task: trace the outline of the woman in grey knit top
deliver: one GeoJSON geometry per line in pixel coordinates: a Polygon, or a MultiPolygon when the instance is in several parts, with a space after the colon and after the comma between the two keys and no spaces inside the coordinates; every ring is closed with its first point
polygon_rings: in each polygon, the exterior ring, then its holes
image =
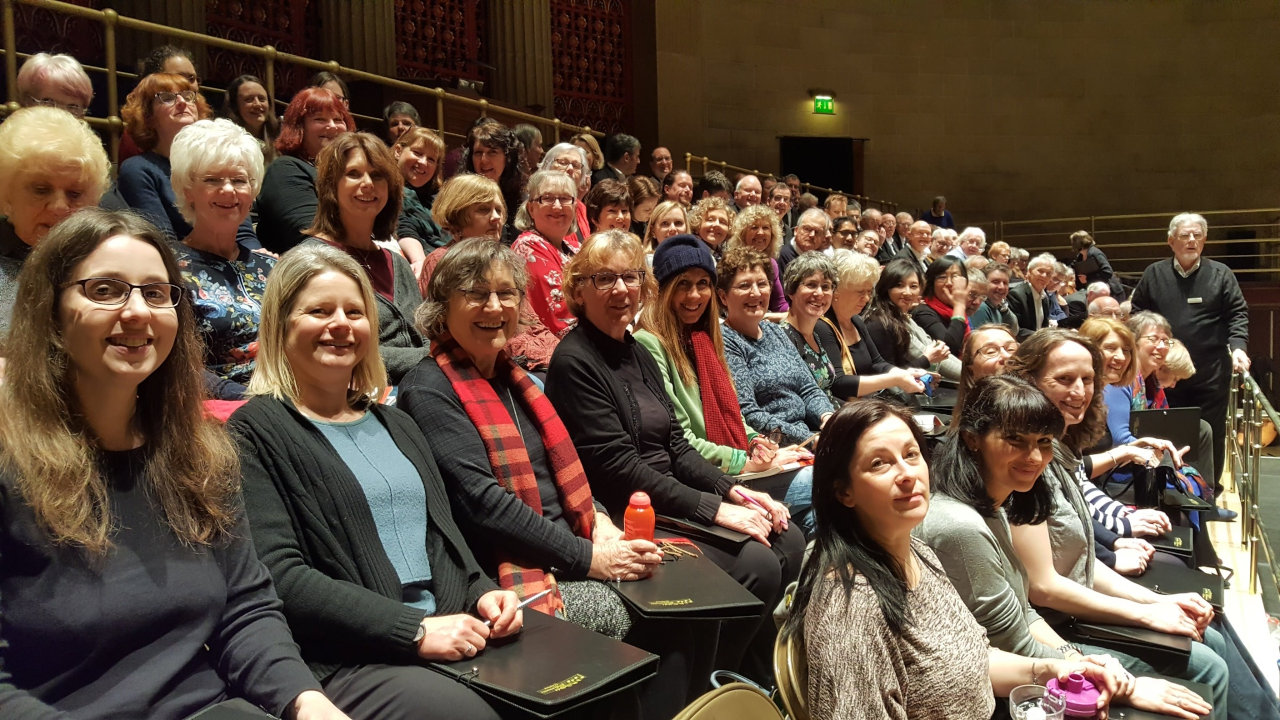
{"type": "Polygon", "coordinates": [[[1104,689],[1104,700],[1116,687],[1116,674],[1099,663],[1022,657],[989,647],[984,633],[949,582],[930,549],[910,535],[929,511],[929,471],[922,454],[923,436],[905,408],[877,399],[864,399],[845,404],[830,420],[817,449],[814,468],[814,508],[818,525],[813,552],[804,567],[784,634],[802,633],[808,664],[807,694],[811,718],[936,718],[986,720],[994,709],[994,695],[1005,696],[1014,686],[1080,671],[1104,689]]]}

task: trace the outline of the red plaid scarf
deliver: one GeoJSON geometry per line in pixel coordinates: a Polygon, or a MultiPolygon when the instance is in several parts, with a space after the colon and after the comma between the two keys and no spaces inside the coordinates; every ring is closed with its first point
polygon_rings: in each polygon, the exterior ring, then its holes
{"type": "Polygon", "coordinates": [[[689,333],[698,379],[707,440],[718,445],[733,447],[745,451],[748,445],[743,418],[734,387],[730,381],[727,369],[721,362],[707,331],[700,330],[689,333]]]}
{"type": "MultiPolygon", "coordinates": [[[[450,382],[469,418],[476,427],[486,448],[491,469],[498,483],[540,515],[542,510],[537,480],[519,429],[487,379],[480,374],[469,356],[447,332],[431,344],[432,356],[450,382]]],[[[575,533],[590,540],[593,532],[594,508],[589,484],[572,440],[550,402],[526,373],[503,352],[499,355],[495,366],[496,376],[503,379],[514,392],[513,398],[534,418],[544,445],[565,516],[575,533]]],[[[563,616],[563,601],[553,575],[539,568],[522,566],[512,559],[516,552],[499,558],[498,581],[502,588],[512,590],[523,598],[551,587],[554,592],[528,607],[546,614],[563,616]]]]}

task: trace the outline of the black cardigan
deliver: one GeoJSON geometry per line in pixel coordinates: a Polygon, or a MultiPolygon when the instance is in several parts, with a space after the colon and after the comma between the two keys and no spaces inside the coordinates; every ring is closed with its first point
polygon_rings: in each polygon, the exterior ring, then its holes
{"type": "MultiPolygon", "coordinates": [[[[377,529],[359,483],[322,433],[289,402],[259,395],[233,414],[228,424],[239,448],[245,503],[257,552],[272,574],[287,619],[305,660],[322,681],[340,667],[371,663],[412,663],[418,660],[414,638],[424,613],[403,603],[400,579],[381,545],[377,529]]],[[[472,611],[481,594],[497,588],[482,572],[454,522],[441,477],[424,437],[411,418],[395,408],[375,404],[371,409],[409,461],[419,470],[425,486],[429,529],[426,541],[432,572],[432,591],[437,603],[437,616],[472,611]]]]}
{"type": "Polygon", "coordinates": [[[858,397],[858,392],[861,376],[886,373],[893,369],[892,365],[885,361],[881,355],[861,316],[854,316],[851,321],[858,331],[861,339],[858,343],[846,345],[852,358],[856,374],[848,375],[843,371],[841,344],[849,340],[825,322],[820,321],[815,325],[814,336],[827,354],[836,370],[831,387],[833,395],[845,400],[858,397]]]}
{"type": "Polygon", "coordinates": [[[735,481],[707,461],[687,442],[662,383],[660,370],[649,353],[637,345],[629,333],[622,343],[597,330],[587,319],[583,319],[561,340],[553,355],[546,381],[546,395],[552,401],[572,438],[595,496],[615,516],[625,511],[631,492],[646,491],[659,513],[713,523],[716,512],[735,481]],[[638,406],[614,372],[623,362],[638,363],[645,384],[667,407],[670,423],[668,450],[673,474],[662,474],[643,462],[637,450],[639,443],[638,406]]]}
{"type": "Polygon", "coordinates": [[[929,336],[946,343],[952,354],[956,356],[961,356],[967,323],[966,319],[951,317],[943,319],[936,310],[922,302],[911,310],[911,316],[929,336]]]}
{"type": "Polygon", "coordinates": [[[910,367],[928,369],[931,364],[928,358],[923,355],[913,355],[910,350],[910,328],[907,329],[908,337],[907,345],[902,354],[898,353],[895,337],[891,329],[877,317],[872,317],[865,320],[866,328],[865,335],[870,338],[886,363],[892,366],[904,368],[910,367]]]}

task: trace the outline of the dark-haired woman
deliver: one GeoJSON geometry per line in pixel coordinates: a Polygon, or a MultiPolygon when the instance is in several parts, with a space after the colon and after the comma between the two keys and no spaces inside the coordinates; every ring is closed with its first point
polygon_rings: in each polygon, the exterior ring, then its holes
{"type": "Polygon", "coordinates": [[[275,114],[272,99],[268,95],[264,85],[258,77],[250,74],[237,76],[226,89],[222,111],[222,116],[245,128],[258,141],[263,153],[265,163],[269,165],[276,157],[275,141],[279,134],[281,125],[280,120],[275,114]]]}
{"type": "Polygon", "coordinates": [[[889,261],[876,279],[871,302],[865,313],[865,320],[870,336],[884,359],[893,366],[937,369],[944,377],[956,379],[962,370],[959,362],[944,342],[930,337],[912,318],[911,311],[919,304],[921,297],[919,264],[904,258],[889,261]]]}
{"type": "Polygon", "coordinates": [[[986,720],[993,713],[994,695],[1006,695],[1016,686],[1082,671],[1105,690],[1098,704],[1102,708],[1114,686],[1109,671],[1093,663],[1017,656],[989,646],[987,638],[943,573],[933,552],[911,534],[931,509],[929,471],[923,456],[924,439],[907,410],[875,398],[847,404],[833,416],[818,445],[814,468],[814,500],[818,527],[812,552],[804,567],[784,634],[802,633],[808,664],[808,697],[810,716],[816,719],[887,718],[986,720]]]}
{"type": "Polygon", "coordinates": [[[1107,284],[1113,297],[1121,298],[1127,294],[1115,273],[1105,253],[1097,246],[1093,237],[1085,229],[1071,233],[1070,240],[1073,256],[1070,264],[1075,274],[1076,287],[1082,290],[1094,282],[1102,282],[1107,284]]]}
{"type": "Polygon", "coordinates": [[[931,509],[916,533],[936,554],[951,583],[995,647],[1029,657],[1063,660],[1104,666],[1117,681],[1118,697],[1133,705],[1175,714],[1192,720],[1210,709],[1204,701],[1173,683],[1143,678],[1135,680],[1118,664],[1103,654],[1087,655],[1059,635],[1030,605],[1028,577],[1014,549],[1010,523],[1044,523],[1054,508],[1053,492],[1042,475],[1052,459],[1054,441],[1064,427],[1062,415],[1032,384],[1018,377],[988,377],[975,384],[970,400],[958,411],[951,433],[932,459],[935,492],[931,509]]]}
{"type": "Polygon", "coordinates": [[[923,301],[911,311],[912,319],[932,338],[943,341],[953,355],[959,355],[964,341],[970,330],[966,314],[967,296],[967,278],[964,264],[954,256],[944,256],[932,261],[924,276],[923,301]]]}
{"type": "Polygon", "coordinates": [[[263,247],[277,253],[283,253],[307,238],[307,231],[316,217],[317,200],[316,183],[316,164],[320,150],[341,134],[355,128],[355,123],[345,103],[335,94],[322,88],[305,88],[295,95],[286,109],[275,147],[279,155],[267,168],[255,207],[258,219],[256,230],[263,247]]]}
{"type": "Polygon", "coordinates": [[[391,154],[381,141],[369,133],[345,133],[336,138],[322,150],[317,162],[317,189],[319,201],[312,224],[305,232],[313,238],[307,242],[323,242],[346,251],[368,274],[376,292],[379,348],[392,385],[398,384],[401,378],[426,355],[425,344],[414,323],[414,315],[422,300],[417,280],[409,263],[403,256],[378,245],[375,241],[393,237],[400,212],[403,180],[391,154]]]}
{"type": "Polygon", "coordinates": [[[85,208],[58,225],[34,250],[21,273],[17,314],[8,337],[8,365],[0,392],[6,411],[0,418],[0,517],[3,673],[0,689],[0,713],[7,718],[140,717],[181,720],[229,697],[243,697],[278,717],[345,718],[324,697],[289,635],[268,573],[256,557],[239,505],[240,469],[224,431],[202,413],[201,346],[177,262],[162,232],[132,214],[85,208]]]}
{"type": "Polygon", "coordinates": [[[465,171],[481,175],[497,183],[501,189],[505,206],[510,212],[500,238],[507,245],[512,244],[520,232],[514,224],[516,211],[523,204],[526,179],[522,169],[525,148],[513,131],[495,120],[482,118],[472,126],[466,137],[462,161],[465,171]]]}

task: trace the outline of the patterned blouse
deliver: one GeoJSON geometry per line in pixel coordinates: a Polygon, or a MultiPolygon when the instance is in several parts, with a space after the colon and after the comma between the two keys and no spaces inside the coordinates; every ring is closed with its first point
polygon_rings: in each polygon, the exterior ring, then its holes
{"type": "Polygon", "coordinates": [[[254,370],[261,303],[268,275],[276,260],[270,256],[239,246],[239,256],[233,261],[180,244],[174,243],[180,267],[191,297],[198,329],[205,344],[205,365],[208,370],[223,379],[246,384],[254,370]]]}
{"type": "Polygon", "coordinates": [[[555,335],[562,337],[574,326],[576,319],[569,310],[563,286],[563,269],[580,248],[576,238],[565,237],[559,250],[536,231],[530,230],[519,235],[512,245],[512,249],[526,260],[529,274],[527,293],[528,302],[543,324],[555,335]]]}
{"type": "Polygon", "coordinates": [[[838,407],[840,402],[830,393],[835,374],[835,368],[825,350],[819,344],[819,349],[815,350],[810,346],[801,333],[788,323],[784,323],[783,326],[788,337],[795,346],[801,358],[809,368],[816,382],[833,404],[838,407]]]}

